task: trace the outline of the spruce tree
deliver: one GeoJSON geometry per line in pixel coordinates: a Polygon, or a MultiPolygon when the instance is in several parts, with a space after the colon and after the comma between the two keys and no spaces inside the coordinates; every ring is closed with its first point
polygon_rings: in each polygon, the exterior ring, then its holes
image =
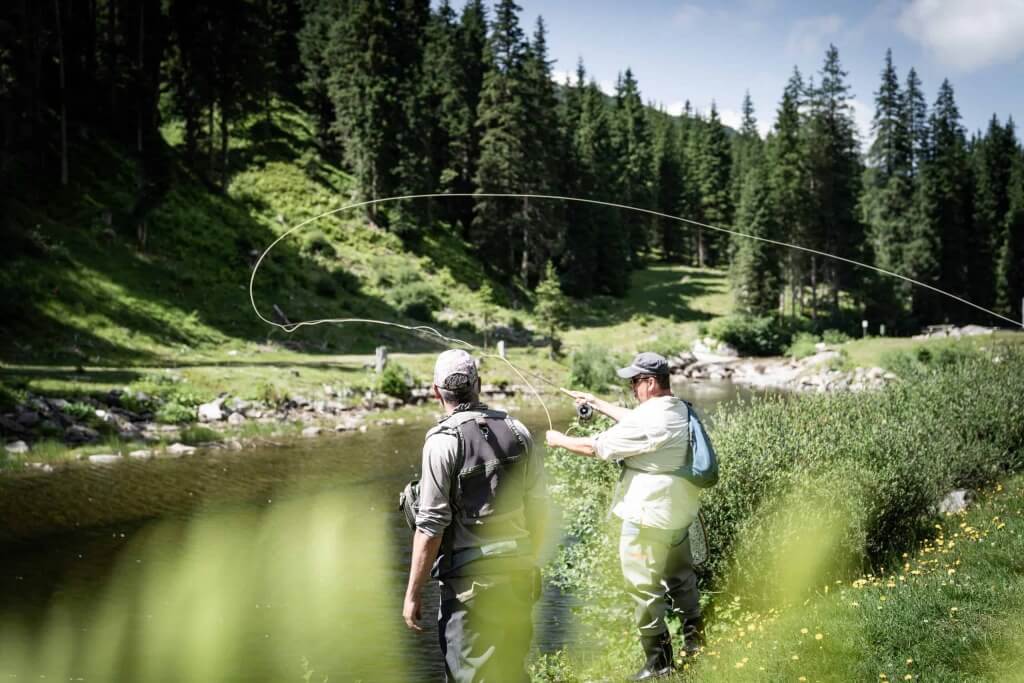
{"type": "MultiPolygon", "coordinates": [[[[709,117],[699,138],[696,162],[697,182],[699,190],[701,207],[701,222],[728,228],[732,223],[734,210],[731,194],[731,180],[732,150],[725,128],[719,117],[715,103],[712,102],[709,117]]],[[[711,232],[702,228],[697,228],[698,265],[702,267],[706,265],[714,266],[722,264],[726,258],[728,239],[717,231],[711,232]]]]}
{"type": "MultiPolygon", "coordinates": [[[[641,100],[638,84],[631,70],[627,68],[617,81],[615,100],[615,128],[616,142],[620,155],[618,183],[620,203],[640,208],[652,208],[654,185],[651,176],[652,160],[653,160],[650,129],[645,108],[641,100]]],[[[637,267],[650,244],[649,221],[645,216],[637,212],[627,212],[622,218],[629,237],[631,263],[637,267]]]]}
{"type": "Polygon", "coordinates": [[[911,175],[915,177],[925,158],[928,144],[928,115],[926,102],[921,82],[914,68],[911,68],[908,73],[905,87],[902,96],[902,109],[905,120],[904,127],[909,140],[911,175]]]}
{"type": "MultiPolygon", "coordinates": [[[[867,162],[863,177],[863,192],[860,199],[861,213],[875,263],[879,268],[906,275],[903,259],[906,245],[910,239],[909,227],[912,221],[913,197],[912,138],[907,127],[906,100],[901,90],[895,69],[892,63],[891,50],[887,50],[879,88],[875,98],[876,108],[871,127],[875,137],[868,151],[867,162]]],[[[875,281],[875,302],[882,309],[877,311],[888,320],[900,319],[901,303],[909,297],[909,284],[885,278],[875,281]]]]}
{"type": "MultiPolygon", "coordinates": [[[[677,148],[678,136],[674,120],[661,110],[652,116],[654,134],[652,174],[656,180],[655,201],[654,207],[659,212],[671,215],[677,215],[681,180],[680,154],[677,148]]],[[[680,257],[684,248],[683,235],[678,221],[659,217],[655,222],[657,229],[657,237],[665,260],[674,261],[680,257]]]]}
{"type": "MultiPolygon", "coordinates": [[[[811,108],[808,132],[808,147],[812,188],[811,198],[812,218],[812,245],[839,256],[860,260],[862,256],[863,230],[857,211],[861,172],[856,129],[849,90],[836,47],[832,44],[826,52],[819,86],[810,90],[811,108]]],[[[838,314],[840,288],[858,291],[860,272],[836,259],[821,260],[811,257],[812,299],[816,303],[818,273],[822,274],[828,284],[833,314],[838,314]]]]}
{"type": "Polygon", "coordinates": [[[748,169],[751,164],[751,159],[759,156],[762,151],[763,143],[758,132],[754,106],[748,90],[745,94],[741,109],[741,123],[740,128],[732,139],[731,199],[733,206],[739,206],[748,169]]]}
{"type": "Polygon", "coordinates": [[[997,310],[1014,319],[1020,319],[1024,324],[1024,158],[1018,153],[1014,158],[1008,192],[1009,205],[1004,225],[1005,239],[1000,249],[996,278],[997,298],[997,310]]]}
{"type": "MultiPolygon", "coordinates": [[[[804,122],[801,110],[804,93],[803,79],[799,71],[795,68],[785,88],[776,113],[776,119],[770,139],[766,142],[766,153],[769,165],[767,176],[772,189],[779,225],[781,238],[785,241],[803,246],[811,246],[809,233],[810,207],[810,176],[804,136],[804,122]]],[[[802,295],[808,261],[804,252],[790,249],[785,254],[786,277],[791,289],[791,301],[794,314],[798,303],[802,304],[802,295]]]]}
{"type": "MultiPolygon", "coordinates": [[[[734,256],[730,268],[730,276],[737,309],[743,313],[757,316],[770,314],[777,310],[782,286],[780,249],[775,246],[752,238],[736,237],[734,256]]],[[[773,198],[764,156],[756,150],[747,160],[747,177],[742,184],[743,192],[736,219],[737,228],[748,235],[770,239],[778,239],[780,233],[777,210],[773,198]]]]}
{"type": "MultiPolygon", "coordinates": [[[[513,0],[501,0],[495,10],[495,17],[485,54],[486,68],[478,111],[477,125],[480,131],[480,152],[475,179],[477,193],[521,193],[528,182],[527,137],[530,131],[527,120],[525,60],[527,47],[518,18],[519,8],[513,0]]],[[[493,255],[492,262],[499,272],[508,277],[516,276],[520,269],[527,208],[522,201],[478,196],[475,202],[472,239],[477,246],[493,255]]]]}
{"type": "MultiPolygon", "coordinates": [[[[944,79],[929,119],[929,143],[920,175],[920,196],[911,267],[916,279],[935,284],[942,289],[961,296],[967,295],[967,268],[965,258],[973,216],[973,185],[965,135],[951,85],[944,79]]],[[[914,311],[922,322],[946,319],[963,320],[967,311],[942,309],[947,304],[931,292],[914,291],[914,311]]]]}
{"type": "Polygon", "coordinates": [[[1015,157],[1020,153],[1011,119],[1004,128],[993,114],[985,135],[972,146],[972,157],[975,180],[974,213],[970,240],[972,247],[966,255],[969,299],[981,305],[990,307],[996,299],[996,271],[1005,238],[1006,217],[1009,209],[1009,193],[1010,177],[1015,157]]]}
{"type": "Polygon", "coordinates": [[[327,148],[335,144],[336,140],[330,133],[334,119],[333,104],[331,100],[329,88],[331,73],[328,58],[328,48],[333,27],[341,18],[341,8],[337,3],[315,1],[305,10],[303,25],[298,34],[298,49],[303,70],[303,74],[299,87],[306,100],[316,122],[316,137],[320,147],[327,148]]]}

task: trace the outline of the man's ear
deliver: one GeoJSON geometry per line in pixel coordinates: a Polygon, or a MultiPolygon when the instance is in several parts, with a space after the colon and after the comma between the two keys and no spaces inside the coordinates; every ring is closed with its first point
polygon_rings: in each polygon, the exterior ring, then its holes
{"type": "Polygon", "coordinates": [[[436,399],[441,400],[443,401],[442,397],[436,384],[435,383],[432,387],[433,393],[436,399]]]}

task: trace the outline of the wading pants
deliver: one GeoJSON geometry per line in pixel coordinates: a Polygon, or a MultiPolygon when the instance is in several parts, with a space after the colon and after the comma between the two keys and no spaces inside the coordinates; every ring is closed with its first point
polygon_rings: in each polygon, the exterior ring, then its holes
{"type": "Polygon", "coordinates": [[[445,660],[446,680],[451,683],[527,682],[529,678],[525,670],[525,663],[532,637],[532,608],[539,595],[539,571],[518,571],[513,573],[448,579],[441,581],[441,596],[438,626],[440,645],[445,660]]]}
{"type": "Polygon", "coordinates": [[[639,526],[623,520],[619,548],[620,561],[627,592],[634,602],[636,623],[641,636],[657,636],[667,631],[666,616],[672,614],[681,619],[692,619],[700,616],[699,596],[688,536],[688,529],[668,530],[639,526]]]}

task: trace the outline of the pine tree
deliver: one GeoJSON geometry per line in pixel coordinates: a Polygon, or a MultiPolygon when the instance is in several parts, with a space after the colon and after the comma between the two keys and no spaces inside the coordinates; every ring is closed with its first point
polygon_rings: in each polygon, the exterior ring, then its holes
{"type": "Polygon", "coordinates": [[[991,119],[985,136],[972,145],[972,159],[975,178],[974,214],[970,240],[972,247],[966,255],[967,267],[968,295],[971,300],[983,306],[992,306],[996,297],[996,271],[1005,238],[1006,217],[1009,209],[1009,189],[1011,172],[1015,157],[1020,153],[1011,119],[1004,128],[994,114],[991,119]]]}
{"type": "MultiPolygon", "coordinates": [[[[906,275],[903,259],[905,249],[910,237],[909,227],[912,221],[914,183],[912,161],[913,154],[912,139],[907,127],[908,117],[905,111],[906,99],[901,91],[895,69],[892,63],[891,50],[887,50],[880,86],[875,99],[876,107],[872,128],[875,138],[868,152],[863,178],[863,192],[860,199],[862,219],[866,229],[875,264],[880,268],[906,275]]],[[[901,301],[909,298],[909,284],[886,278],[875,282],[875,300],[882,308],[877,312],[889,320],[898,319],[902,310],[901,301]]]]}
{"type": "Polygon", "coordinates": [[[912,177],[916,175],[925,158],[928,145],[928,113],[924,94],[920,80],[914,68],[911,68],[908,73],[906,83],[902,96],[902,109],[905,120],[904,128],[909,139],[911,173],[912,177]]]}
{"type": "Polygon", "coordinates": [[[753,158],[759,157],[763,150],[763,143],[758,132],[754,106],[748,90],[745,94],[742,104],[741,111],[742,118],[740,128],[732,139],[731,200],[733,206],[738,207],[741,199],[747,172],[753,158]]]}
{"type": "MultiPolygon", "coordinates": [[[[967,269],[965,259],[973,213],[972,205],[973,185],[965,135],[951,85],[946,79],[941,86],[929,120],[929,143],[920,173],[921,190],[911,266],[915,278],[962,296],[967,293],[967,269]]],[[[962,319],[967,311],[942,312],[943,301],[932,294],[915,287],[913,309],[921,320],[962,319]]]]}
{"type": "MultiPolygon", "coordinates": [[[[699,140],[696,161],[697,182],[699,190],[701,206],[701,221],[716,226],[726,227],[732,224],[734,207],[732,203],[730,186],[732,154],[726,130],[719,117],[715,103],[712,102],[709,116],[699,140]]],[[[697,227],[697,242],[698,266],[717,265],[725,261],[728,241],[721,233],[708,231],[697,227]]]]}
{"type": "MultiPolygon", "coordinates": [[[[856,129],[845,72],[840,65],[838,50],[832,44],[826,52],[819,87],[810,89],[811,107],[808,134],[808,145],[812,191],[812,244],[839,256],[862,260],[863,228],[857,213],[857,199],[859,194],[861,173],[856,129]]],[[[849,265],[835,259],[828,259],[823,262],[811,256],[812,301],[816,304],[818,273],[823,274],[829,287],[833,315],[838,313],[840,287],[856,291],[859,287],[859,271],[854,271],[849,265]]],[[[816,315],[817,309],[815,304],[812,313],[816,315]]]]}
{"type": "MultiPolygon", "coordinates": [[[[777,310],[782,289],[781,266],[782,261],[778,247],[755,239],[738,237],[735,246],[735,254],[730,267],[730,274],[737,310],[750,315],[767,315],[777,310]]],[[[737,213],[737,228],[748,235],[770,239],[778,239],[780,230],[776,208],[763,154],[755,152],[748,159],[747,177],[742,185],[743,193],[737,213]]]]}
{"type": "Polygon", "coordinates": [[[316,122],[316,140],[322,148],[331,147],[336,142],[330,132],[334,119],[333,104],[330,97],[329,84],[331,76],[328,59],[328,49],[333,26],[341,19],[341,5],[334,3],[314,0],[305,8],[303,25],[298,34],[298,46],[303,75],[298,87],[306,99],[316,122]]]}
{"type": "MultiPolygon", "coordinates": [[[[673,119],[663,112],[658,112],[653,118],[654,139],[653,150],[653,175],[656,179],[656,200],[654,206],[658,212],[677,216],[681,182],[680,153],[677,147],[678,135],[673,119]]],[[[658,218],[655,223],[657,227],[657,235],[664,259],[671,261],[678,260],[684,249],[683,235],[680,222],[664,218],[658,218]]]]}
{"type": "MultiPolygon", "coordinates": [[[[782,240],[803,246],[811,246],[809,231],[810,180],[804,135],[804,123],[801,109],[804,92],[803,78],[795,67],[793,73],[788,81],[776,113],[776,119],[771,137],[766,144],[766,153],[769,163],[768,180],[771,184],[782,240]]],[[[791,289],[791,301],[794,315],[798,302],[802,307],[802,295],[807,267],[807,260],[803,252],[791,249],[786,252],[786,277],[791,289]]]]}
{"type": "Polygon", "coordinates": [[[570,311],[569,301],[563,293],[553,265],[549,260],[545,265],[543,277],[536,288],[536,301],[534,313],[539,325],[550,341],[550,353],[552,357],[559,352],[561,344],[557,333],[564,328],[568,320],[570,311]]]}
{"type": "MultiPolygon", "coordinates": [[[[617,81],[615,100],[615,128],[616,144],[621,155],[618,180],[620,203],[640,208],[650,208],[653,201],[654,184],[651,178],[652,158],[651,134],[645,109],[640,97],[638,84],[631,70],[627,68],[617,81]]],[[[649,223],[645,216],[637,212],[629,212],[621,216],[629,237],[631,264],[639,266],[642,254],[646,252],[650,244],[649,223]]]]}
{"type": "MultiPolygon", "coordinates": [[[[495,17],[485,54],[487,64],[478,111],[477,125],[481,133],[480,152],[475,179],[477,193],[520,193],[528,182],[527,136],[529,129],[527,124],[526,81],[524,66],[527,46],[518,19],[519,8],[513,0],[501,0],[495,10],[495,17]]],[[[472,239],[479,248],[494,254],[493,263],[502,274],[511,277],[519,272],[523,247],[522,236],[526,229],[524,208],[521,203],[499,198],[478,197],[475,202],[472,239]]]]}
{"type": "Polygon", "coordinates": [[[1000,249],[997,271],[997,307],[1000,312],[1014,319],[1019,317],[1024,324],[1024,158],[1018,153],[1013,162],[1008,194],[1009,204],[1004,227],[1005,240],[1000,249]]]}
{"type": "Polygon", "coordinates": [[[432,14],[428,23],[424,48],[421,104],[434,125],[419,132],[424,138],[428,150],[429,170],[426,184],[435,192],[455,191],[459,174],[452,156],[453,138],[461,132],[461,128],[468,117],[468,106],[461,70],[457,17],[448,0],[442,0],[436,11],[432,14]]]}

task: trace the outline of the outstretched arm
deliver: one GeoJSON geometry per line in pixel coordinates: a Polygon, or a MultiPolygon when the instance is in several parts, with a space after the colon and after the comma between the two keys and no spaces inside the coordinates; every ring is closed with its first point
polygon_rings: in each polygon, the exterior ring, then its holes
{"type": "Polygon", "coordinates": [[[630,409],[610,403],[590,393],[577,391],[563,390],[567,394],[571,396],[575,399],[577,404],[586,403],[592,406],[596,410],[607,416],[618,423],[632,411],[630,409]]]}
{"type": "Polygon", "coordinates": [[[560,447],[570,451],[581,455],[594,457],[595,453],[593,443],[593,439],[589,437],[571,437],[555,430],[550,430],[546,432],[546,444],[550,447],[560,447]]]}

